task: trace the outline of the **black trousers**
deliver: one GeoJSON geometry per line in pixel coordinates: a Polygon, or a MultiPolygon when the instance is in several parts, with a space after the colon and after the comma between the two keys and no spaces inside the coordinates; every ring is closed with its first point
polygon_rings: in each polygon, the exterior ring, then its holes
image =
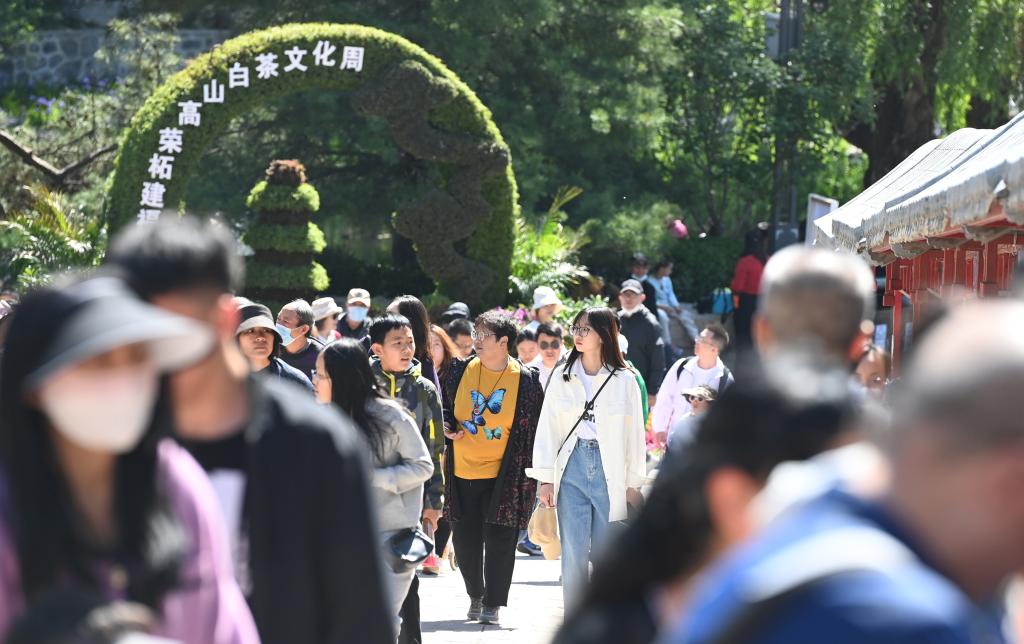
{"type": "Polygon", "coordinates": [[[422,640],[420,612],[420,602],[418,594],[419,581],[418,577],[414,576],[406,598],[400,611],[402,621],[398,643],[403,644],[421,644],[422,640]]]}
{"type": "Polygon", "coordinates": [[[752,338],[752,319],[757,307],[758,299],[757,295],[740,293],[739,296],[739,306],[734,313],[735,341],[737,350],[751,347],[753,343],[752,338]]]}
{"type": "Polygon", "coordinates": [[[438,521],[438,527],[434,534],[435,548],[435,552],[439,558],[444,554],[444,551],[451,536],[452,531],[450,522],[446,518],[442,517],[438,521]]]}
{"type": "Polygon", "coordinates": [[[515,528],[486,523],[484,519],[490,504],[495,485],[496,479],[469,480],[455,477],[454,483],[457,487],[461,513],[460,519],[452,524],[454,542],[461,572],[470,598],[482,597],[484,605],[489,607],[506,606],[512,579],[519,531],[515,528]]]}

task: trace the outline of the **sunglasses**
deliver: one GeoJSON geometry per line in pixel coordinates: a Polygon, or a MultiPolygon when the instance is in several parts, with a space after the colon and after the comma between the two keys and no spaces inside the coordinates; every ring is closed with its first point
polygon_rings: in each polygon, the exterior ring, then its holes
{"type": "Polygon", "coordinates": [[[538,343],[540,350],[553,350],[559,348],[560,344],[558,341],[544,342],[546,341],[539,341],[538,343]]]}
{"type": "Polygon", "coordinates": [[[689,404],[695,401],[708,402],[709,400],[702,396],[696,396],[688,394],[684,394],[684,398],[689,404]]]}

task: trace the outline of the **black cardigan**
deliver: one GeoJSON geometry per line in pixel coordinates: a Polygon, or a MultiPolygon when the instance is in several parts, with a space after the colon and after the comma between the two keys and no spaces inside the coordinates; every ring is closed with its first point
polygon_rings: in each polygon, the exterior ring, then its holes
{"type": "Polygon", "coordinates": [[[387,606],[378,532],[369,488],[367,447],[354,425],[331,407],[318,405],[305,393],[288,383],[250,379],[250,425],[244,430],[248,449],[248,473],[245,503],[252,578],[250,605],[263,643],[393,643],[393,618],[387,606]]]}

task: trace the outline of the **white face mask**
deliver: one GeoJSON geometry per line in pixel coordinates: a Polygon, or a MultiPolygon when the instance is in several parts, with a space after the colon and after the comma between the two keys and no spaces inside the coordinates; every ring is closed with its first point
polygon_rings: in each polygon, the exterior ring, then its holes
{"type": "Polygon", "coordinates": [[[626,317],[630,317],[634,314],[643,309],[645,305],[641,302],[636,306],[632,308],[627,308],[623,307],[622,310],[626,317]]]}
{"type": "Polygon", "coordinates": [[[39,389],[39,396],[43,410],[55,428],[74,444],[84,449],[119,454],[129,452],[139,443],[149,424],[157,394],[158,382],[156,371],[151,365],[114,368],[100,372],[71,369],[54,376],[39,389]]]}

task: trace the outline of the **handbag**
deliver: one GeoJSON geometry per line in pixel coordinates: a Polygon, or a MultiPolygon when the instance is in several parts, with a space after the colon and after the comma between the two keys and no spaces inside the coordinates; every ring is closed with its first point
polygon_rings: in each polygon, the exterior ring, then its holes
{"type": "Polygon", "coordinates": [[[399,530],[387,539],[384,550],[385,558],[391,569],[396,573],[401,573],[413,570],[429,556],[434,551],[434,541],[419,527],[412,527],[399,530]]]}

